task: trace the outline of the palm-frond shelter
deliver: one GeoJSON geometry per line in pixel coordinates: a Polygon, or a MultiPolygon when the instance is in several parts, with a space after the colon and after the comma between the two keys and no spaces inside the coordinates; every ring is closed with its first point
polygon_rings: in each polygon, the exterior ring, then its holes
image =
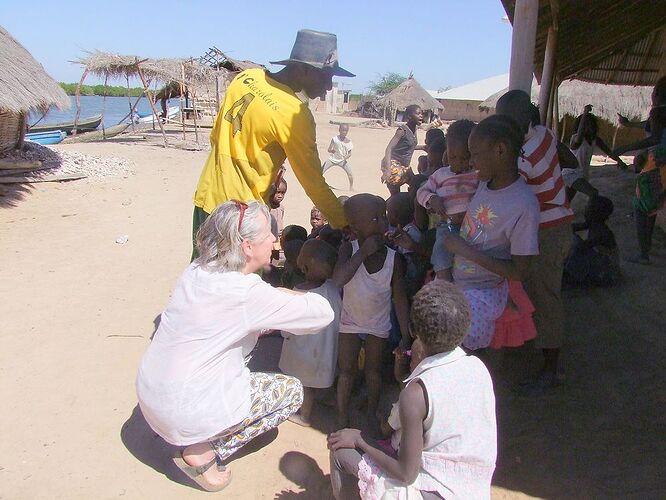
{"type": "Polygon", "coordinates": [[[385,108],[390,111],[391,115],[389,118],[399,120],[400,122],[406,107],[410,105],[419,105],[424,112],[424,121],[428,122],[432,120],[435,114],[439,113],[444,107],[426,91],[414,77],[411,75],[397,87],[377,101],[385,108]]]}
{"type": "Polygon", "coordinates": [[[61,109],[67,109],[70,105],[69,98],[57,82],[48,75],[44,69],[21,44],[8,33],[4,28],[0,26],[0,87],[2,91],[0,95],[0,154],[7,151],[21,146],[25,131],[25,122],[27,114],[31,111],[39,111],[46,112],[50,106],[54,105],[61,109]]]}

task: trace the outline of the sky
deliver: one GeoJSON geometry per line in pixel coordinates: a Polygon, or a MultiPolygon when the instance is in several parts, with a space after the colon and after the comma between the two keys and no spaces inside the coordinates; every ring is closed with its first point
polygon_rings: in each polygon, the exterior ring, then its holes
{"type": "MultiPolygon", "coordinates": [[[[14,36],[45,68],[57,81],[78,82],[82,69],[71,62],[92,49],[147,57],[199,57],[214,45],[231,57],[263,63],[288,58],[297,30],[307,28],[335,33],[338,38],[338,53],[341,66],[356,74],[356,78],[339,78],[344,88],[360,93],[367,92],[369,84],[388,72],[414,76],[425,88],[434,90],[463,84],[509,71],[511,26],[501,20],[505,13],[499,0],[399,0],[275,1],[252,0],[248,1],[206,0],[171,1],[115,0],[102,9],[101,2],[71,0],[60,2],[40,0],[1,0],[0,24],[14,36]]],[[[86,83],[102,83],[91,78],[86,83]]],[[[280,66],[268,65],[275,72],[280,66]]]]}

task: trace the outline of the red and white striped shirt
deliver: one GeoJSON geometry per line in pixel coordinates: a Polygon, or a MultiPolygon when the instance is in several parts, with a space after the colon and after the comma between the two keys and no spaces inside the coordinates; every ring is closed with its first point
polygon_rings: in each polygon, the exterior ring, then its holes
{"type": "Polygon", "coordinates": [[[429,176],[428,181],[418,189],[416,197],[418,202],[424,207],[428,209],[428,203],[431,197],[436,195],[443,198],[444,205],[447,215],[451,215],[466,212],[469,203],[476,191],[479,184],[478,171],[474,170],[458,174],[454,173],[448,166],[439,169],[429,176]]]}
{"type": "Polygon", "coordinates": [[[523,148],[524,155],[518,158],[518,166],[519,170],[537,197],[540,207],[540,228],[551,227],[571,221],[574,217],[566,199],[565,185],[562,176],[557,149],[558,140],[552,131],[540,124],[531,128],[526,136],[523,148]]]}

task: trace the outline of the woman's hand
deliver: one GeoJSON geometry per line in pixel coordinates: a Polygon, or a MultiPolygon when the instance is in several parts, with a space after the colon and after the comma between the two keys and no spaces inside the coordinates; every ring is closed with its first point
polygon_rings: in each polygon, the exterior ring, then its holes
{"type": "Polygon", "coordinates": [[[469,244],[462,238],[458,235],[454,234],[448,234],[444,240],[444,246],[450,253],[455,254],[459,254],[464,257],[467,252],[470,248],[469,244]]]}
{"type": "Polygon", "coordinates": [[[357,429],[346,428],[332,433],[327,437],[327,443],[328,449],[334,451],[343,448],[356,448],[360,447],[360,443],[362,442],[361,431],[357,429]]]}

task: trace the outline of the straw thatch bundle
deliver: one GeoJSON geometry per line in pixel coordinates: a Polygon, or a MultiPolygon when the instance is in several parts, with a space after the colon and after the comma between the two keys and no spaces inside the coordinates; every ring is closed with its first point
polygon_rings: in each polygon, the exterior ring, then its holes
{"type": "Polygon", "coordinates": [[[69,99],[58,83],[49,76],[44,69],[19,42],[12,37],[5,29],[0,26],[0,87],[2,91],[0,95],[0,153],[19,147],[22,143],[25,125],[25,115],[32,110],[47,111],[50,106],[54,105],[62,109],[68,108],[70,104],[69,99]]]}
{"type": "Polygon", "coordinates": [[[399,111],[403,110],[408,106],[414,104],[420,106],[423,111],[436,111],[444,107],[435,99],[419,84],[417,80],[411,76],[388,94],[378,100],[379,104],[399,111]]]}
{"type": "MultiPolygon", "coordinates": [[[[632,119],[644,119],[648,115],[651,105],[651,87],[639,87],[623,85],[606,85],[575,80],[566,80],[558,88],[558,104],[560,119],[566,115],[575,116],[581,114],[585,105],[592,104],[594,114],[612,123],[617,123],[617,112],[632,119]]],[[[479,108],[494,110],[498,99],[509,89],[507,88],[491,96],[480,104],[479,108]]],[[[533,80],[531,95],[533,101],[537,103],[539,94],[539,85],[533,80]]]]}
{"type": "Polygon", "coordinates": [[[143,58],[133,55],[122,55],[113,53],[97,51],[91,51],[74,62],[83,66],[88,72],[100,77],[118,78],[137,77],[139,65],[144,75],[148,80],[165,82],[176,81],[186,84],[201,84],[215,80],[214,72],[207,66],[194,59],[167,58],[157,59],[143,58]],[[185,71],[184,80],[182,74],[183,66],[185,71]]]}

